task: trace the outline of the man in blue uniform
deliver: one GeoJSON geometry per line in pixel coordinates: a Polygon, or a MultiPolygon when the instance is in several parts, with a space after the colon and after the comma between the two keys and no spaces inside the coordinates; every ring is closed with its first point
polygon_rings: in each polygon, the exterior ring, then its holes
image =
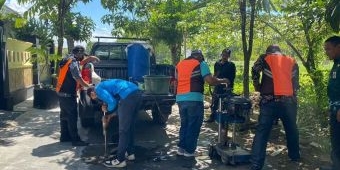
{"type": "Polygon", "coordinates": [[[332,170],[340,170],[340,36],[333,36],[328,38],[325,42],[324,47],[326,54],[329,58],[329,59],[334,61],[333,67],[330,72],[328,85],[327,92],[329,100],[330,107],[330,126],[331,146],[331,150],[332,170]]]}
{"type": "Polygon", "coordinates": [[[141,92],[138,88],[138,86],[131,82],[123,80],[117,79],[112,79],[101,82],[94,88],[89,88],[86,93],[94,100],[97,98],[103,101],[102,111],[109,114],[103,118],[104,124],[108,124],[111,118],[117,114],[118,114],[119,126],[119,140],[118,145],[117,158],[111,161],[104,162],[104,165],[108,167],[126,167],[126,160],[134,160],[135,158],[133,147],[134,145],[134,127],[137,114],[140,108],[141,102],[141,92]],[[117,113],[114,113],[114,110],[117,110],[117,113]]]}

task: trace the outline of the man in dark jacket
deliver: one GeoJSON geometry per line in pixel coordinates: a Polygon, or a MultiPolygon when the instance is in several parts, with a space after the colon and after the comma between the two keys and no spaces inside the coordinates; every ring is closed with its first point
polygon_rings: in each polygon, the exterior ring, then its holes
{"type": "Polygon", "coordinates": [[[77,101],[77,86],[80,85],[84,87],[90,87],[90,84],[87,83],[82,79],[79,67],[81,61],[83,61],[85,54],[85,48],[81,46],[76,46],[72,51],[72,53],[63,58],[59,65],[60,70],[59,71],[58,79],[56,88],[57,94],[59,98],[60,112],[60,131],[61,135],[60,138],[60,142],[72,142],[72,146],[84,146],[88,145],[86,142],[82,141],[78,134],[77,123],[78,118],[77,101]]]}
{"type": "Polygon", "coordinates": [[[258,121],[258,124],[252,146],[251,167],[252,170],[261,170],[264,164],[266,153],[266,148],[271,129],[272,129],[273,121],[278,118],[282,121],[285,131],[289,158],[293,161],[299,161],[300,157],[299,146],[299,136],[296,123],[297,109],[297,99],[296,97],[299,86],[299,71],[298,66],[294,58],[282,54],[278,45],[270,45],[267,49],[265,54],[260,56],[252,68],[252,77],[255,90],[260,92],[261,96],[260,107],[260,113],[258,121]],[[260,83],[260,74],[262,71],[262,78],[260,83]]]}
{"type": "Polygon", "coordinates": [[[328,85],[327,92],[330,104],[330,126],[331,146],[331,150],[332,170],[340,170],[340,36],[333,36],[328,38],[325,42],[324,47],[326,54],[334,63],[332,68],[330,72],[328,85]]]}
{"type": "Polygon", "coordinates": [[[228,79],[230,83],[227,87],[224,85],[216,85],[213,92],[212,97],[211,114],[209,118],[210,119],[205,120],[207,123],[214,122],[216,115],[216,111],[218,108],[218,100],[219,102],[217,95],[220,94],[225,94],[230,91],[230,95],[232,94],[232,90],[234,85],[234,81],[236,74],[236,68],[234,63],[230,61],[229,60],[231,54],[231,50],[229,49],[224,49],[221,54],[221,59],[215,63],[214,68],[214,77],[222,79],[224,78],[228,79]]]}

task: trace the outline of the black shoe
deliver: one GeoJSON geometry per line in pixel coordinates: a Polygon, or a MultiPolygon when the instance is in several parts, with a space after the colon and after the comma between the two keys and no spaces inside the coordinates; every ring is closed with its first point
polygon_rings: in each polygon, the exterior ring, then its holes
{"type": "Polygon", "coordinates": [[[215,121],[215,119],[210,117],[209,119],[205,120],[204,121],[204,122],[209,123],[211,123],[215,121]]]}
{"type": "Polygon", "coordinates": [[[86,142],[79,140],[81,141],[74,141],[72,142],[72,146],[87,146],[90,144],[86,142]]]}
{"type": "Polygon", "coordinates": [[[260,170],[263,169],[258,166],[256,165],[251,165],[249,169],[252,170],[260,170]]]}
{"type": "Polygon", "coordinates": [[[60,138],[60,142],[70,142],[73,141],[69,138],[60,138]]]}
{"type": "Polygon", "coordinates": [[[291,158],[289,159],[293,162],[301,162],[301,160],[302,162],[301,157],[297,157],[295,158],[291,158]]]}
{"type": "Polygon", "coordinates": [[[321,170],[333,170],[331,166],[322,166],[318,169],[321,170]]]}

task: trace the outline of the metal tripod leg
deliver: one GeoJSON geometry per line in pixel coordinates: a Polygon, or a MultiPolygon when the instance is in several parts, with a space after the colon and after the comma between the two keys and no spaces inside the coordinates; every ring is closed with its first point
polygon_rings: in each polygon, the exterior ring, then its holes
{"type": "MultiPolygon", "coordinates": [[[[103,121],[102,123],[103,128],[104,142],[104,157],[106,158],[108,156],[107,153],[107,131],[106,127],[107,127],[105,123],[103,121]]],[[[104,116],[106,116],[106,112],[104,112],[104,116]]]]}
{"type": "Polygon", "coordinates": [[[225,122],[222,122],[222,99],[220,96],[219,100],[218,115],[219,122],[218,129],[218,143],[222,144],[223,145],[225,144],[227,136],[227,130],[226,132],[225,122]]]}

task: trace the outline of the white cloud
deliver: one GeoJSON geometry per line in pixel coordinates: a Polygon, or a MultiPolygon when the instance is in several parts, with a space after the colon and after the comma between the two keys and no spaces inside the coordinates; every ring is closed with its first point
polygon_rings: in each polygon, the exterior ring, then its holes
{"type": "Polygon", "coordinates": [[[18,0],[6,0],[5,5],[15,11],[21,14],[22,14],[29,9],[32,5],[31,3],[25,4],[20,4],[16,1],[18,0]]]}

